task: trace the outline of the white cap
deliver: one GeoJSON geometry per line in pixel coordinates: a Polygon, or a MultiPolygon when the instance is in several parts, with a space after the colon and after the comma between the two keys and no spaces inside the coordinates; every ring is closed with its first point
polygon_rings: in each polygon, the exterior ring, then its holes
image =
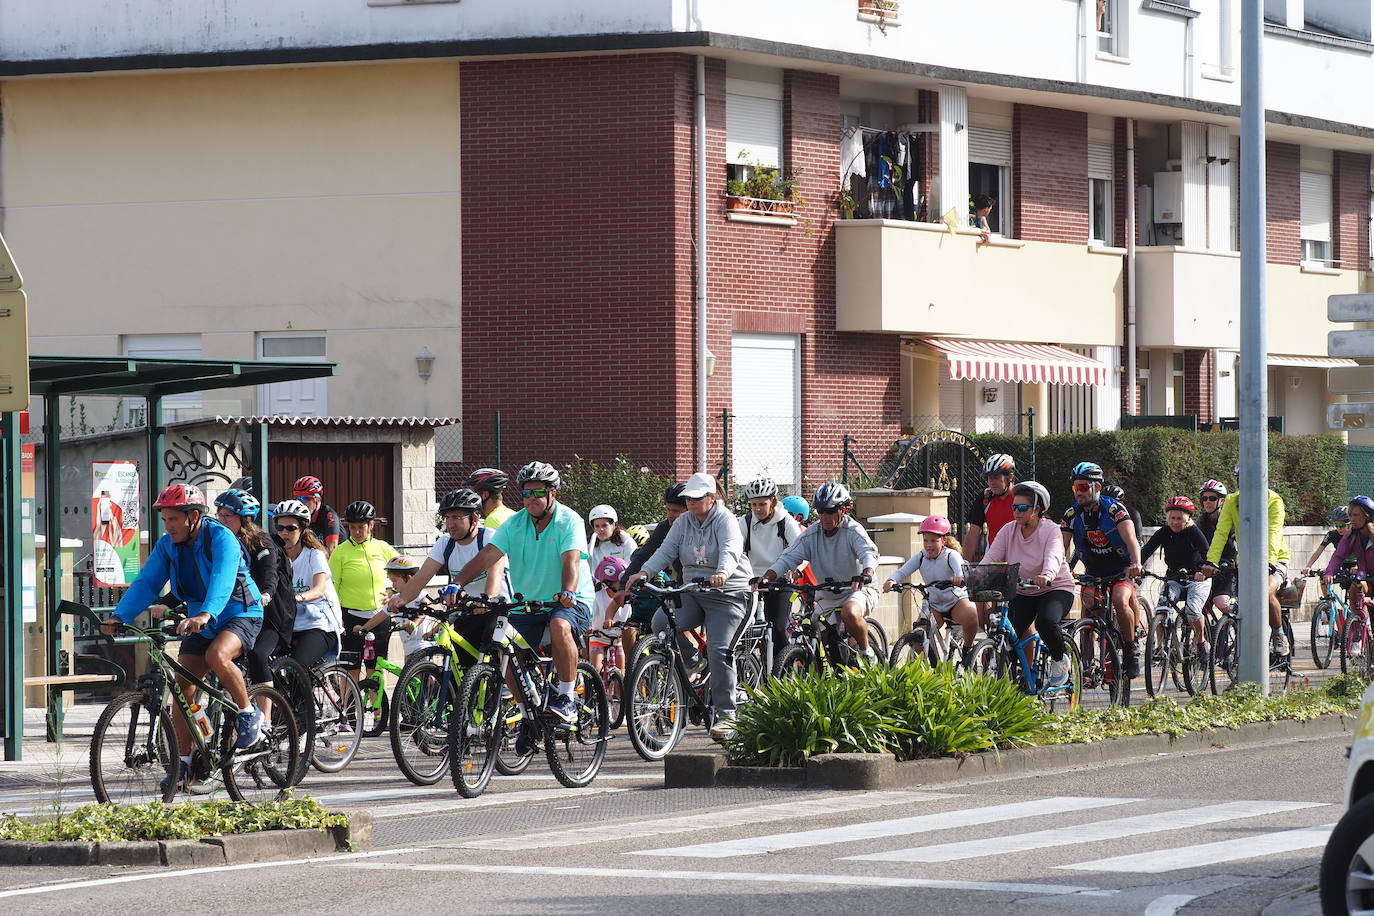
{"type": "Polygon", "coordinates": [[[595,520],[603,518],[608,519],[613,523],[618,522],[618,516],[614,508],[605,504],[593,507],[590,511],[588,517],[588,522],[594,522],[595,520]]]}
{"type": "Polygon", "coordinates": [[[687,498],[700,498],[709,494],[714,495],[717,491],[716,479],[711,475],[704,473],[695,473],[687,480],[682,491],[682,495],[687,498]]]}

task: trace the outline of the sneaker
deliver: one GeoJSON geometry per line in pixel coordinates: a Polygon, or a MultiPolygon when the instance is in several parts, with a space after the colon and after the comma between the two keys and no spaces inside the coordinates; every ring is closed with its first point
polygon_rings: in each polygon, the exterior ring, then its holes
{"type": "Polygon", "coordinates": [[[857,652],[858,659],[861,664],[872,665],[879,665],[879,659],[874,649],[871,646],[866,649],[857,652]]]}
{"type": "Polygon", "coordinates": [[[689,681],[694,684],[699,683],[704,680],[709,671],[709,661],[705,656],[699,655],[692,661],[684,659],[684,665],[687,671],[689,677],[689,681]]]}
{"type": "Polygon", "coordinates": [[[963,669],[968,670],[972,670],[974,659],[974,651],[972,647],[962,649],[960,657],[960,664],[963,669]]]}
{"type": "Polygon", "coordinates": [[[237,737],[235,746],[236,750],[244,750],[256,744],[261,739],[264,719],[261,711],[255,707],[246,712],[237,712],[235,724],[237,737]]]}
{"type": "Polygon", "coordinates": [[[1281,629],[1271,630],[1270,651],[1275,655],[1281,658],[1289,655],[1290,649],[1286,635],[1281,629]]]}
{"type": "Polygon", "coordinates": [[[1205,671],[1211,665],[1212,657],[1212,653],[1210,644],[1204,642],[1198,646],[1198,664],[1199,668],[1205,671]]]}
{"type": "Polygon", "coordinates": [[[709,730],[710,737],[714,740],[720,741],[734,734],[735,729],[734,724],[734,716],[721,716],[709,730]]]}
{"type": "Polygon", "coordinates": [[[538,750],[538,745],[533,724],[526,720],[519,723],[514,744],[514,749],[517,756],[522,758],[533,755],[538,750]]]}
{"type": "Polygon", "coordinates": [[[576,723],[578,715],[577,704],[571,696],[558,693],[548,705],[545,710],[545,718],[556,719],[563,727],[570,727],[576,723]]]}
{"type": "Polygon", "coordinates": [[[1069,677],[1069,669],[1067,657],[1056,660],[1051,658],[1045,663],[1046,687],[1059,687],[1068,683],[1069,677]]]}
{"type": "Polygon", "coordinates": [[[1132,680],[1140,676],[1140,660],[1139,651],[1136,645],[1132,644],[1125,647],[1123,651],[1123,661],[1124,675],[1128,680],[1132,680]]]}
{"type": "Polygon", "coordinates": [[[183,761],[178,758],[177,762],[178,766],[176,775],[169,774],[163,777],[160,783],[160,788],[163,793],[166,793],[169,783],[175,780],[175,783],[179,789],[185,781],[189,771],[189,766],[187,762],[183,761]]]}

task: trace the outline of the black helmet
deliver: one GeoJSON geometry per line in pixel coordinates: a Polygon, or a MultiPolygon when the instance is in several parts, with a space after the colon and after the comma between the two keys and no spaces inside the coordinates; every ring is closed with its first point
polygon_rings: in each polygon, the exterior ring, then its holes
{"type": "Polygon", "coordinates": [[[347,523],[361,523],[376,520],[376,509],[370,502],[359,500],[351,503],[346,507],[343,520],[347,523]]]}
{"type": "Polygon", "coordinates": [[[254,492],[254,478],[251,476],[242,476],[231,482],[229,489],[242,491],[251,494],[254,492]]]}
{"type": "Polygon", "coordinates": [[[447,492],[439,504],[438,512],[442,514],[451,511],[479,511],[482,506],[482,500],[480,495],[472,489],[464,487],[447,492]]]}
{"type": "Polygon", "coordinates": [[[1114,484],[1107,484],[1102,489],[1102,494],[1116,501],[1124,501],[1126,496],[1124,489],[1118,485],[1114,484]]]}
{"type": "Polygon", "coordinates": [[[686,508],[686,499],[683,494],[686,484],[682,482],[678,482],[672,484],[665,489],[663,499],[665,504],[680,506],[686,508]]]}
{"type": "Polygon", "coordinates": [[[507,474],[500,469],[486,467],[473,470],[464,481],[463,486],[474,490],[483,491],[499,492],[505,489],[510,482],[507,474]]]}

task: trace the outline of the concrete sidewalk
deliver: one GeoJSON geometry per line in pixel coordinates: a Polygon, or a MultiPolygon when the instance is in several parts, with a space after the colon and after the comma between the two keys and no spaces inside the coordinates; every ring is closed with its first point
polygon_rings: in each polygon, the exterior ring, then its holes
{"type": "Polygon", "coordinates": [[[89,747],[95,724],[106,703],[100,701],[66,708],[63,741],[54,743],[46,742],[45,710],[40,708],[25,709],[22,759],[18,761],[0,761],[0,785],[48,784],[75,779],[83,782],[88,779],[89,747]]]}

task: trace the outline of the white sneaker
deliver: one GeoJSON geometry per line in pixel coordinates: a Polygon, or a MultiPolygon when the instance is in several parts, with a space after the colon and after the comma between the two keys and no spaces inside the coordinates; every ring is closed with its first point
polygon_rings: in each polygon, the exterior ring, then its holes
{"type": "Polygon", "coordinates": [[[709,731],[710,737],[714,740],[720,741],[734,734],[734,716],[722,716],[716,720],[709,731]]]}
{"type": "Polygon", "coordinates": [[[874,649],[871,646],[866,649],[858,652],[858,658],[861,663],[871,665],[875,665],[879,664],[879,659],[874,649]]]}
{"type": "Polygon", "coordinates": [[[1057,660],[1051,658],[1047,661],[1045,669],[1048,687],[1059,687],[1068,683],[1068,672],[1069,668],[1067,657],[1057,660]]]}
{"type": "Polygon", "coordinates": [[[1281,629],[1273,629],[1271,633],[1270,651],[1278,657],[1285,657],[1289,655],[1290,649],[1286,635],[1281,629]]]}

